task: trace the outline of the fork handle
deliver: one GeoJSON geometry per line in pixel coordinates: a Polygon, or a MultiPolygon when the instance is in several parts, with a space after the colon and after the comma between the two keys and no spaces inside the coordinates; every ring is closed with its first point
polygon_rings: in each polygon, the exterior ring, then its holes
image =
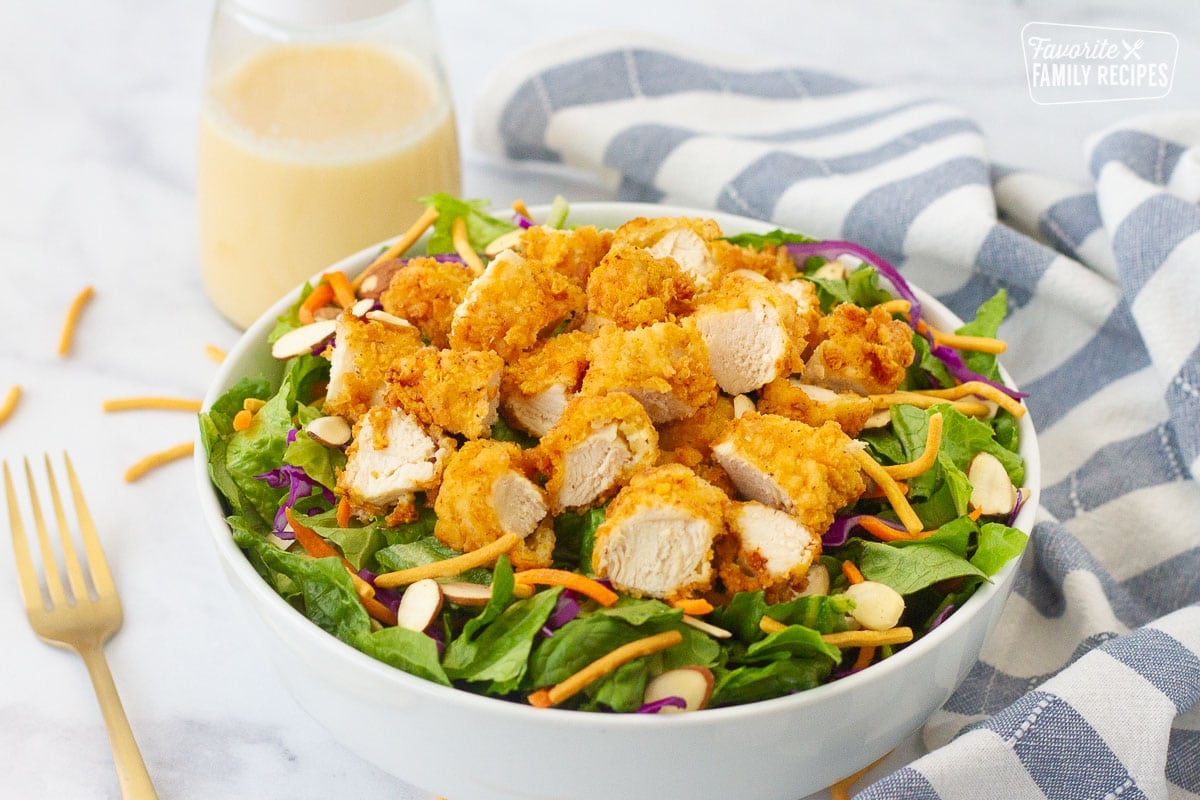
{"type": "Polygon", "coordinates": [[[79,653],[87,666],[107,729],[123,800],[157,800],[157,796],[125,713],[100,643],[79,647],[79,653]]]}

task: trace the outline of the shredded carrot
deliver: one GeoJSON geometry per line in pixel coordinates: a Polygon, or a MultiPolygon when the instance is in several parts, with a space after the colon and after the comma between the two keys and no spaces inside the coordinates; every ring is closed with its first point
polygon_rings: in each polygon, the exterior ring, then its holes
{"type": "Polygon", "coordinates": [[[549,688],[540,688],[526,697],[530,705],[537,708],[550,708],[553,704],[549,697],[549,688]]]}
{"type": "Polygon", "coordinates": [[[465,220],[461,217],[455,219],[452,228],[452,240],[456,252],[463,260],[476,277],[483,272],[484,268],[483,262],[470,244],[465,220]]]}
{"type": "Polygon", "coordinates": [[[472,568],[488,565],[501,555],[513,549],[523,538],[514,533],[509,533],[483,547],[459,556],[403,570],[380,574],[375,581],[376,586],[382,588],[392,588],[413,583],[424,578],[452,577],[472,568]]]}
{"type": "Polygon", "coordinates": [[[910,463],[883,467],[888,475],[897,480],[916,477],[931,468],[936,461],[942,438],[943,424],[943,415],[939,412],[931,415],[928,421],[927,437],[924,449],[920,457],[910,463]]]}
{"type": "Polygon", "coordinates": [[[532,215],[523,200],[518,198],[512,202],[512,207],[514,211],[532,222],[532,215]]]}
{"type": "Polygon", "coordinates": [[[891,314],[895,314],[908,315],[911,310],[911,305],[909,301],[901,299],[894,299],[877,305],[877,307],[882,309],[891,314]]]}
{"type": "Polygon", "coordinates": [[[865,579],[858,567],[852,562],[848,560],[844,560],[841,565],[841,569],[843,574],[851,584],[863,583],[865,579]]]}
{"type": "Polygon", "coordinates": [[[1019,418],[1025,414],[1025,408],[1020,402],[1009,396],[990,384],[979,381],[971,381],[950,388],[937,390],[925,390],[915,393],[919,396],[955,400],[971,395],[982,397],[993,402],[1014,416],[1019,418]]]}
{"type": "Polygon", "coordinates": [[[788,626],[772,618],[764,616],[760,619],[759,628],[764,632],[770,634],[786,630],[788,626]]]}
{"type": "Polygon", "coordinates": [[[513,577],[517,584],[534,584],[563,586],[595,600],[603,606],[610,607],[618,601],[618,595],[602,584],[581,574],[565,570],[545,568],[517,571],[513,577]]]}
{"type": "Polygon", "coordinates": [[[850,790],[854,783],[855,783],[871,770],[882,762],[890,755],[892,750],[885,754],[867,766],[835,783],[829,787],[831,796],[831,800],[850,800],[851,796],[850,790]]]}
{"type": "Polygon", "coordinates": [[[922,539],[934,534],[937,530],[921,530],[914,533],[895,529],[876,517],[865,516],[858,520],[858,524],[868,532],[881,541],[889,542],[896,541],[910,541],[922,539]]]}
{"type": "Polygon", "coordinates": [[[227,355],[225,351],[211,344],[205,344],[205,353],[207,357],[215,363],[221,364],[226,359],[227,355]]]}
{"type": "Polygon", "coordinates": [[[973,521],[978,521],[982,515],[982,508],[977,508],[970,511],[966,516],[973,521]]]}
{"type": "Polygon", "coordinates": [[[13,385],[8,391],[2,403],[0,403],[0,424],[4,423],[11,417],[15,410],[23,391],[19,385],[13,385]]]}
{"type": "Polygon", "coordinates": [[[254,417],[254,413],[244,408],[236,413],[232,421],[232,427],[235,432],[241,432],[246,430],[252,425],[254,417]]]}
{"type": "Polygon", "coordinates": [[[333,291],[336,302],[344,309],[349,309],[354,305],[357,299],[353,290],[345,274],[340,271],[332,271],[324,274],[324,278],[328,283],[333,291]]]}
{"type": "Polygon", "coordinates": [[[712,612],[714,608],[712,604],[703,598],[693,598],[691,599],[682,599],[673,601],[671,605],[675,608],[681,609],[685,615],[698,616],[703,616],[712,612]]]}
{"type": "Polygon", "coordinates": [[[864,669],[871,664],[876,653],[876,647],[869,645],[860,648],[857,657],[851,669],[858,670],[864,669]]]}
{"type": "MultiPolygon", "coordinates": [[[[928,408],[948,400],[927,392],[898,391],[886,394],[868,395],[875,409],[880,410],[896,405],[909,405],[920,408],[928,408]]],[[[955,400],[948,404],[955,410],[967,416],[987,416],[991,410],[987,404],[976,400],[955,400]]]]}
{"type": "Polygon", "coordinates": [[[135,481],[154,468],[191,455],[194,450],[194,442],[188,441],[147,456],[128,468],[124,475],[124,481],[129,482],[135,481]]]}
{"type": "Polygon", "coordinates": [[[79,318],[85,306],[94,295],[94,287],[86,286],[73,300],[68,310],[61,332],[57,351],[59,356],[69,355],[79,318]]]}
{"type": "Polygon", "coordinates": [[[202,401],[185,398],[147,396],[143,397],[118,398],[103,401],[102,408],[104,412],[114,412],[130,410],[171,410],[197,412],[202,408],[202,401]]]}
{"type": "Polygon", "coordinates": [[[862,630],[825,634],[821,637],[826,643],[841,648],[877,646],[907,643],[914,638],[912,629],[908,627],[896,627],[884,631],[862,630]]]}
{"type": "Polygon", "coordinates": [[[351,287],[357,290],[367,276],[381,264],[402,255],[432,226],[438,217],[438,211],[431,206],[426,208],[420,217],[389,247],[372,261],[370,265],[357,276],[351,283],[351,287]]]}
{"type": "Polygon", "coordinates": [[[351,507],[348,495],[342,495],[337,506],[336,517],[337,523],[340,528],[345,528],[349,527],[351,515],[351,507]]]}
{"type": "Polygon", "coordinates": [[[568,699],[595,681],[611,673],[628,662],[666,649],[682,642],[683,636],[678,630],[671,630],[634,641],[617,648],[592,662],[554,686],[549,688],[544,698],[552,705],[556,705],[568,699]]]}
{"type": "Polygon", "coordinates": [[[911,533],[922,531],[923,525],[892,477],[861,447],[851,447],[850,453],[870,478],[875,481],[882,491],[904,526],[911,533]]]}
{"type": "Polygon", "coordinates": [[[334,298],[334,289],[326,282],[320,282],[298,308],[298,318],[301,323],[307,325],[315,321],[315,311],[329,304],[334,298]]]}
{"type": "Polygon", "coordinates": [[[359,576],[351,563],[316,531],[297,520],[291,508],[285,508],[285,516],[302,548],[313,558],[322,558],[331,557],[338,558],[350,576],[357,595],[370,616],[384,624],[394,626],[397,622],[395,613],[374,598],[375,591],[373,587],[359,576]]]}

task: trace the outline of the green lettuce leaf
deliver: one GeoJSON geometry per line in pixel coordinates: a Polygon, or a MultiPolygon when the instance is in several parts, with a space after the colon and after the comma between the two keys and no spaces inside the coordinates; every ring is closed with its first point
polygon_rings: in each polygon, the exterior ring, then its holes
{"type": "Polygon", "coordinates": [[[1010,560],[1020,555],[1026,544],[1028,537],[1024,532],[999,523],[986,523],[980,528],[977,549],[969,561],[986,576],[994,576],[1010,560]]]}
{"type": "MultiPolygon", "coordinates": [[[[958,328],[955,332],[959,334],[995,338],[1007,311],[1007,290],[999,289],[995,295],[978,307],[974,320],[958,328]]],[[[962,351],[961,355],[968,368],[993,380],[1000,380],[996,356],[990,353],[967,351],[962,351]]]]}
{"type": "Polygon", "coordinates": [[[865,578],[888,585],[902,595],[908,595],[946,579],[965,576],[984,577],[984,573],[969,561],[940,545],[917,542],[901,547],[853,538],[846,546],[849,552],[859,554],[854,559],[865,578]]]}
{"type": "Polygon", "coordinates": [[[515,224],[492,217],[484,212],[491,204],[486,199],[463,200],[444,193],[437,193],[420,199],[422,203],[433,206],[439,213],[426,247],[428,254],[455,253],[452,237],[452,230],[455,219],[464,218],[469,240],[472,247],[481,253],[489,242],[498,237],[515,229],[515,224]]]}
{"type": "Polygon", "coordinates": [[[735,245],[752,248],[760,251],[767,246],[777,247],[789,243],[805,243],[818,241],[802,234],[776,229],[763,234],[746,233],[723,237],[727,241],[735,245]]]}

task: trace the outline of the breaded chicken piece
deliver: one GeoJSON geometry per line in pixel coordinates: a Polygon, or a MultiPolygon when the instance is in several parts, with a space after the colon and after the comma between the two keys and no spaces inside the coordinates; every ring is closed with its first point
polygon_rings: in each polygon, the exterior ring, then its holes
{"type": "Polygon", "coordinates": [[[587,285],[587,310],[589,319],[598,318],[612,322],[622,328],[631,329],[684,316],[691,312],[691,300],[697,290],[694,281],[672,258],[657,258],[644,248],[621,245],[611,249],[590,275],[587,285]]]}
{"type": "Polygon", "coordinates": [[[659,447],[663,452],[684,448],[692,449],[704,455],[709,453],[711,443],[721,435],[734,417],[734,410],[732,398],[717,394],[690,416],[659,425],[659,447]]]}
{"type": "Polygon", "coordinates": [[[734,395],[750,392],[779,377],[791,374],[795,365],[802,363],[800,355],[807,346],[807,321],[798,313],[796,301],[771,281],[755,272],[739,271],[725,277],[719,288],[698,297],[693,318],[708,348],[710,369],[718,385],[724,392],[734,395]]]}
{"type": "Polygon", "coordinates": [[[556,538],[551,518],[547,517],[536,529],[533,533],[527,536],[512,550],[508,554],[511,564],[515,570],[520,570],[549,567],[552,565],[556,538]]]}
{"type": "Polygon", "coordinates": [[[600,230],[593,226],[585,226],[570,230],[558,230],[541,226],[534,226],[524,231],[518,248],[526,259],[542,263],[568,278],[579,287],[585,286],[591,272],[607,253],[613,238],[613,232],[609,230],[600,230]]]}
{"type": "Polygon", "coordinates": [[[710,249],[717,266],[719,274],[726,275],[739,270],[748,270],[764,276],[773,282],[788,281],[798,274],[795,262],[786,249],[767,245],[760,251],[750,247],[741,246],[719,239],[710,242],[710,249]]]}
{"type": "Polygon", "coordinates": [[[418,329],[410,325],[398,325],[387,322],[356,317],[346,310],[338,317],[333,348],[327,352],[331,362],[327,393],[323,408],[326,413],[340,415],[354,422],[371,407],[382,403],[387,374],[394,361],[424,346],[418,329]]]}
{"type": "Polygon", "coordinates": [[[442,262],[432,258],[414,258],[395,273],[379,299],[385,311],[407,320],[418,328],[425,339],[435,347],[444,348],[449,346],[449,333],[454,312],[464,299],[473,276],[461,263],[442,262]]]}
{"type": "Polygon", "coordinates": [[[795,378],[778,378],[760,389],[757,410],[761,413],[779,415],[814,426],[819,426],[831,420],[837,423],[848,436],[858,436],[874,411],[873,403],[869,398],[850,392],[838,393],[823,387],[805,384],[795,378]]]}
{"type": "Polygon", "coordinates": [[[715,220],[696,218],[664,218],[637,218],[629,221],[619,227],[614,233],[612,246],[629,245],[646,249],[655,258],[672,258],[683,271],[691,277],[698,289],[705,290],[712,287],[718,280],[720,273],[709,243],[723,235],[715,220]]]}
{"type": "Polygon", "coordinates": [[[529,478],[529,463],[524,452],[516,444],[489,440],[469,441],[449,458],[434,505],[437,518],[434,530],[435,537],[448,547],[463,552],[473,551],[493,542],[505,534],[514,533],[524,539],[537,531],[548,511],[545,492],[529,478]]]}
{"type": "Polygon", "coordinates": [[[455,442],[436,427],[424,428],[414,417],[400,409],[376,405],[366,412],[354,426],[352,442],[347,451],[347,464],[338,478],[338,493],[347,496],[353,511],[365,520],[395,509],[389,517],[389,524],[415,519],[413,493],[435,489],[440,482],[445,463],[454,449],[455,442]]]}
{"type": "Polygon", "coordinates": [[[860,496],[866,488],[858,463],[845,451],[851,439],[833,422],[814,427],[776,415],[747,412],[733,422],[722,437],[712,447],[714,457],[730,476],[742,496],[792,514],[809,530],[819,535],[825,532],[833,520],[835,512],[860,496]]]}
{"type": "Polygon", "coordinates": [[[564,321],[581,320],[586,308],[586,296],[584,290],[541,261],[526,260],[510,249],[499,254],[469,287],[466,296],[453,315],[449,337],[450,346],[457,350],[490,350],[496,352],[507,362],[533,347],[538,340],[545,337],[564,321]]]}
{"type": "Polygon", "coordinates": [[[678,463],[639,472],[617,495],[608,507],[605,520],[596,530],[591,566],[597,576],[609,579],[617,590],[635,596],[670,600],[692,596],[710,589],[713,576],[711,563],[713,542],[724,530],[724,510],[729,501],[724,493],[678,463]]]}
{"type": "Polygon", "coordinates": [[[535,436],[543,437],[559,419],[569,400],[578,393],[590,361],[590,351],[593,335],[582,331],[572,331],[549,338],[531,352],[520,357],[506,368],[501,385],[501,403],[506,419],[515,426],[535,436]]]}
{"type": "Polygon", "coordinates": [[[539,471],[548,477],[545,487],[553,512],[590,507],[610,497],[638,471],[654,465],[658,456],[658,435],[643,405],[627,393],[613,392],[600,396],[577,396],[567,405],[561,418],[542,439],[535,451],[539,471]]]}
{"type": "Polygon", "coordinates": [[[798,279],[779,281],[777,284],[780,290],[792,297],[797,302],[797,313],[801,319],[799,329],[805,330],[806,347],[798,352],[802,361],[794,365],[793,372],[800,372],[803,368],[803,360],[807,358],[818,342],[819,336],[819,323],[823,315],[815,285],[810,280],[798,279]]]}
{"type": "Polygon", "coordinates": [[[660,449],[658,465],[677,464],[684,466],[690,469],[699,477],[717,487],[728,496],[736,495],[736,488],[732,481],[722,467],[713,460],[710,451],[703,452],[690,446],[682,446],[671,450],[660,449]]]}
{"type": "Polygon", "coordinates": [[[424,347],[397,358],[388,374],[387,400],[412,414],[423,424],[436,425],[449,432],[461,434],[470,439],[486,436],[498,418],[499,395],[504,362],[495,352],[442,350],[432,347],[424,347]]]}
{"type": "Polygon", "coordinates": [[[805,527],[794,516],[754,501],[731,503],[726,512],[727,533],[716,541],[714,566],[727,595],[765,589],[770,603],[786,600],[794,587],[799,588],[805,582],[810,565],[821,552],[821,538],[805,527]]]}
{"type": "Polygon", "coordinates": [[[805,383],[820,385],[838,391],[851,391],[862,395],[890,393],[903,381],[907,367],[912,363],[915,353],[911,342],[912,330],[905,322],[893,319],[887,311],[878,307],[868,310],[852,304],[840,304],[821,320],[818,327],[820,341],[807,362],[801,376],[805,383]]]}
{"type": "Polygon", "coordinates": [[[644,405],[652,421],[657,424],[689,416],[708,401],[717,388],[709,368],[707,348],[699,332],[693,324],[685,320],[684,324],[664,322],[629,331],[610,326],[601,329],[591,345],[591,363],[582,385],[582,393],[590,395],[599,395],[614,391],[627,392],[644,405]]]}

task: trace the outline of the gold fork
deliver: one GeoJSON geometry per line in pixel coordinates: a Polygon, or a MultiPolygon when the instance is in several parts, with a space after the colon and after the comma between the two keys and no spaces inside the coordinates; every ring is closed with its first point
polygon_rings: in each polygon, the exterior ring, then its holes
{"type": "Polygon", "coordinates": [[[46,523],[43,517],[29,460],[24,461],[33,518],[37,532],[49,605],[44,599],[17,503],[16,493],[7,462],[3,466],[15,558],[22,597],[31,626],[40,639],[54,646],[77,651],[88,668],[108,732],[122,794],[126,800],[149,800],[157,797],[128,722],[103,653],[103,644],[119,629],[123,617],[120,601],[78,480],[67,453],[63,455],[80,530],[92,590],[85,581],[85,570],[77,556],[48,454],[45,464],[71,595],[65,591],[46,523]]]}

